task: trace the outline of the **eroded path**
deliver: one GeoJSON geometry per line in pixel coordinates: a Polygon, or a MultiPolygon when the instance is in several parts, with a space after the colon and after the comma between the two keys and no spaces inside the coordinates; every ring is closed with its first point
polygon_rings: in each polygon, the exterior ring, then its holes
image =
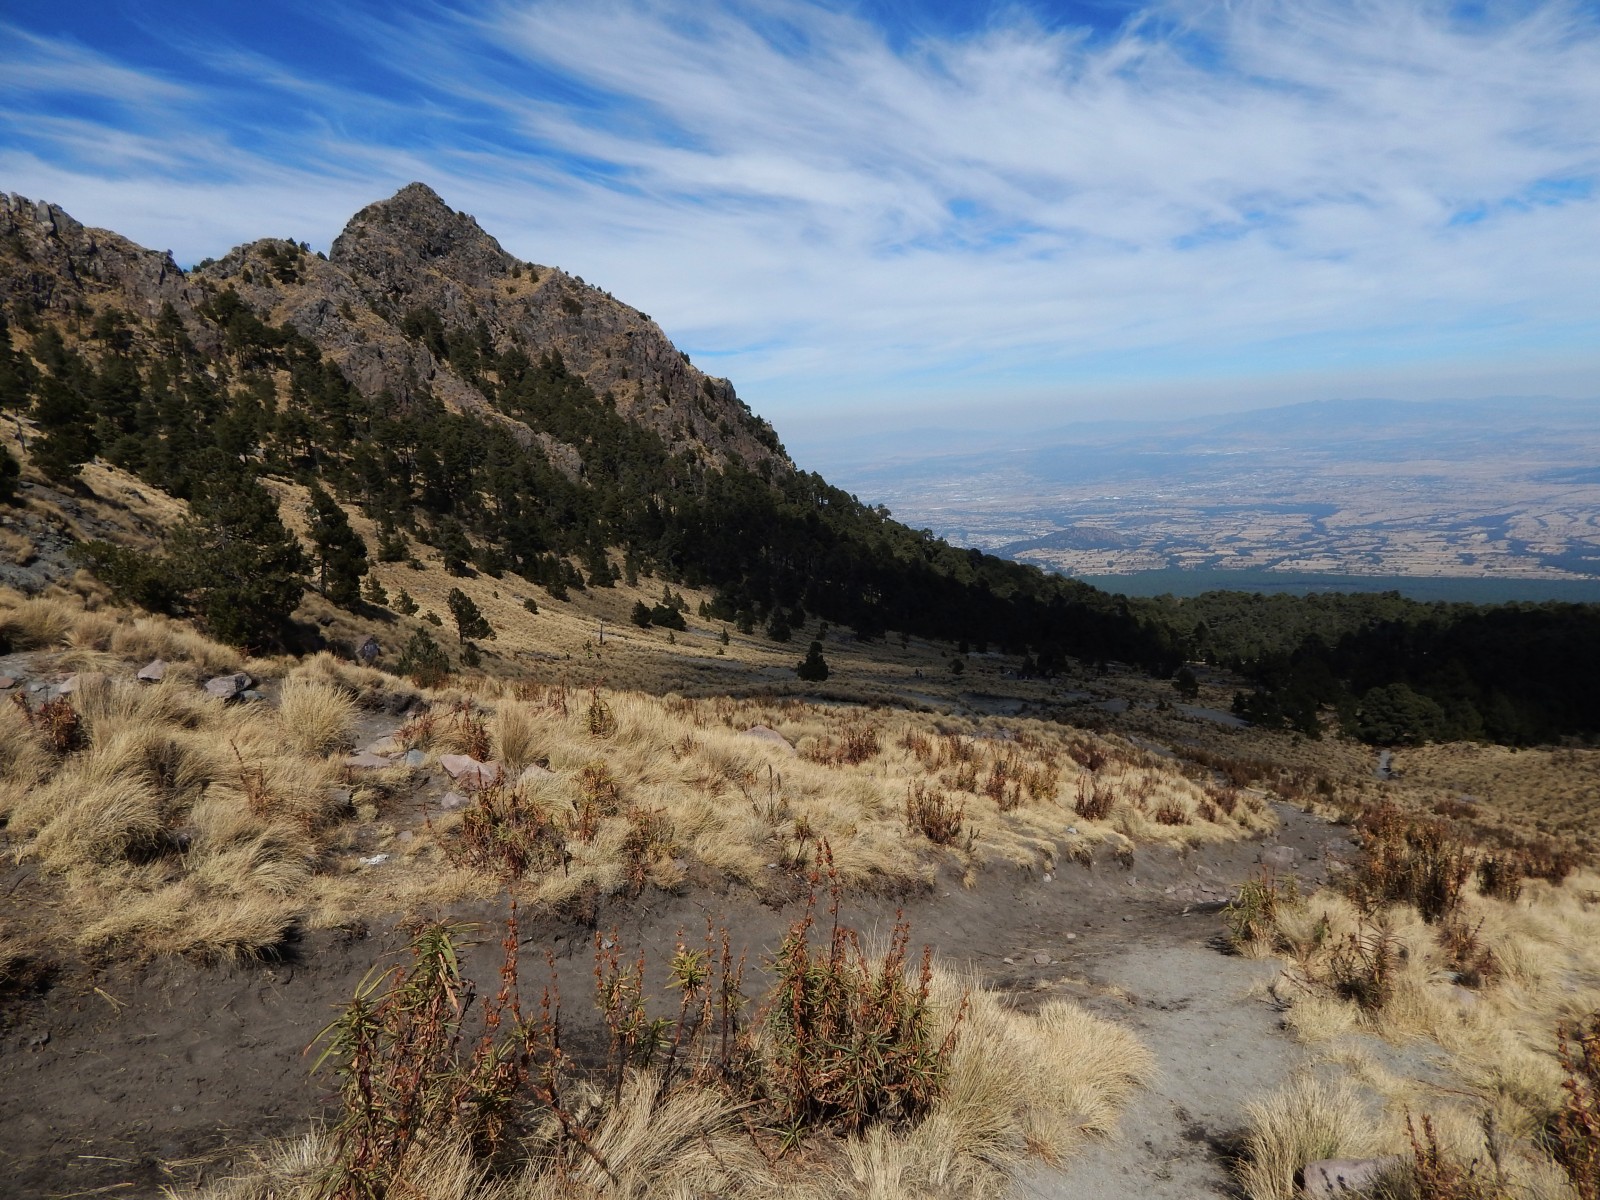
{"type": "MultiPolygon", "coordinates": [[[[1121,1116],[1115,1136],[1095,1143],[1060,1170],[1038,1169],[1023,1181],[1022,1195],[1040,1200],[1179,1200],[1236,1194],[1226,1163],[1244,1123],[1246,1104],[1275,1090],[1303,1057],[1264,991],[1278,971],[1277,965],[1223,954],[1214,905],[1204,911],[1123,922],[1131,934],[1121,947],[1091,950],[1080,960],[1085,980],[1072,988],[1086,1004],[1134,1029],[1156,1055],[1160,1073],[1121,1116]]],[[[1309,884],[1325,879],[1328,854],[1349,844],[1325,823],[1282,805],[1277,807],[1284,824],[1274,842],[1292,847],[1301,861],[1295,873],[1309,884]]],[[[1214,853],[1199,865],[1215,871],[1230,885],[1238,884],[1254,868],[1236,853],[1214,853]]]]}
{"type": "MultiPolygon", "coordinates": [[[[1062,1172],[1041,1170],[1024,1182],[1023,1193],[1039,1197],[1190,1197],[1225,1194],[1226,1174],[1217,1150],[1242,1123],[1244,1104],[1276,1086],[1298,1055],[1267,1002],[1248,994],[1267,969],[1219,950],[1222,902],[1272,844],[1294,848],[1305,882],[1318,883],[1342,832],[1287,806],[1277,806],[1283,826],[1270,840],[1209,846],[1186,857],[1142,849],[1128,869],[1107,858],[1090,868],[1065,863],[1052,877],[994,867],[969,891],[953,877],[905,904],[915,943],[928,942],[946,962],[972,964],[987,986],[1008,992],[1022,1008],[1063,995],[1134,1029],[1158,1056],[1161,1076],[1136,1098],[1109,1141],[1092,1144],[1062,1172]]],[[[398,949],[401,938],[376,928],[310,935],[279,963],[218,969],[170,961],[146,965],[69,966],[11,1005],[0,1028],[1,1195],[89,1194],[99,1188],[139,1197],[207,1173],[206,1160],[259,1139],[292,1132],[325,1109],[331,1081],[310,1076],[304,1050],[375,962],[398,949]]],[[[799,906],[758,903],[748,892],[711,889],[606,906],[599,922],[659,958],[682,929],[694,937],[709,918],[734,930],[756,963],[772,953],[799,906]]],[[[557,953],[573,1010],[586,1009],[591,964],[588,931],[530,921],[523,929],[529,979],[539,979],[545,947],[557,953]]],[[[844,917],[865,931],[887,932],[894,919],[895,899],[848,901],[844,917]]],[[[15,904],[34,869],[12,867],[0,883],[15,904]]],[[[493,954],[473,965],[492,988],[493,954]]],[[[495,911],[453,914],[494,924],[495,911]]]]}

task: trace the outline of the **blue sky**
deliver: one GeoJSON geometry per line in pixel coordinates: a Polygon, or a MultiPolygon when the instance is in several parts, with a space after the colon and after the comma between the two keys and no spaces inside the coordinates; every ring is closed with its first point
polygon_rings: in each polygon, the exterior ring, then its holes
{"type": "Polygon", "coordinates": [[[157,0],[0,6],[0,185],[193,262],[256,236],[293,236],[324,248],[356,208],[421,178],[526,259],[562,266],[652,314],[701,367],[729,376],[756,409],[802,439],[919,419],[955,426],[1217,410],[1340,396],[1600,395],[1600,21],[1595,4],[1232,0],[985,5],[950,1],[508,0],[504,3],[171,3],[157,0]]]}

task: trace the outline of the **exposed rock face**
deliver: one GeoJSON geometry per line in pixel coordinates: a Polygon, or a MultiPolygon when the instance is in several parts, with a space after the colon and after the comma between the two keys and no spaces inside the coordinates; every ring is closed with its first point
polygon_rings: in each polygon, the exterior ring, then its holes
{"type": "Polygon", "coordinates": [[[671,449],[717,465],[733,460],[780,474],[794,470],[768,425],[750,412],[727,381],[700,373],[647,316],[558,269],[519,262],[464,213],[455,212],[424,184],[416,183],[353,216],[325,261],[290,242],[268,239],[242,246],[186,275],[167,254],[146,250],[111,232],[84,227],[56,206],[0,194],[0,296],[38,310],[118,307],[146,320],[170,303],[200,350],[218,350],[216,326],[195,315],[228,288],[269,324],[288,324],[312,341],[369,398],[388,390],[402,404],[427,392],[449,407],[509,427],[524,445],[539,443],[551,463],[575,479],[583,470],[580,451],[493,409],[481,390],[402,328],[406,313],[426,308],[438,314],[446,330],[482,338],[496,355],[518,348],[532,360],[553,351],[600,396],[611,394],[621,414],[657,432],[671,449]]]}
{"type": "Polygon", "coordinates": [[[790,464],[759,439],[763,428],[738,399],[729,381],[710,377],[692,366],[649,317],[558,269],[520,263],[465,214],[453,211],[427,186],[413,182],[390,199],[366,207],[353,218],[333,244],[330,261],[358,283],[369,303],[396,311],[425,304],[441,315],[447,328],[472,330],[481,320],[498,352],[517,345],[532,356],[549,348],[560,352],[569,370],[583,377],[598,396],[611,392],[621,412],[660,434],[674,450],[705,448],[713,459],[736,457],[752,464],[771,459],[787,470],[790,464]]]}
{"type": "Polygon", "coordinates": [[[181,310],[190,308],[203,297],[168,254],[147,250],[112,232],[86,227],[55,205],[0,193],[0,294],[31,300],[34,309],[67,312],[92,293],[111,293],[123,307],[142,317],[154,317],[166,301],[181,310]]]}

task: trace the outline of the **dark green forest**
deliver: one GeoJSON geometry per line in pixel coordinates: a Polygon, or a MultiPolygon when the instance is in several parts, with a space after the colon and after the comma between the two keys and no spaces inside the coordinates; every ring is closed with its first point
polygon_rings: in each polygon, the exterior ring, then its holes
{"type": "MultiPolygon", "coordinates": [[[[145,330],[117,311],[78,315],[73,346],[31,312],[12,312],[12,322],[34,333],[31,356],[19,353],[7,327],[0,330],[0,403],[30,411],[43,435],[31,451],[41,469],[64,485],[96,454],[207,512],[238,508],[252,477],[275,476],[322,487],[363,509],[384,529],[377,556],[403,560],[413,540],[437,547],[453,573],[517,574],[563,600],[571,589],[614,584],[606,549],[620,550],[632,569],[715,590],[714,617],[784,625],[810,615],[848,626],[869,641],[892,632],[1001,645],[1050,673],[1071,657],[1126,661],[1163,674],[1178,666],[1177,649],[1165,628],[1092,588],[916,532],[810,473],[713,466],[670,450],[655,433],[623,418],[610,395],[598,396],[554,354],[494,353],[486,335],[447,335],[437,313],[414,308],[399,323],[406,335],[441,353],[500,412],[579,450],[582,471],[571,479],[511,425],[450,411],[420,387],[404,403],[389,392],[362,396],[315,344],[291,328],[265,324],[231,289],[215,290],[199,315],[217,331],[221,354],[202,355],[170,306],[145,330]],[[274,373],[288,375],[287,395],[280,396],[274,373]]],[[[147,608],[195,601],[205,558],[158,564],[157,578],[124,555],[101,549],[100,572],[147,608]]],[[[265,520],[257,529],[234,526],[223,542],[257,544],[261,564],[287,570],[283,528],[265,520]]],[[[246,642],[271,641],[288,612],[282,604],[228,635],[246,642]]]]}
{"type": "Polygon", "coordinates": [[[1596,736],[1600,721],[1600,606],[1562,603],[1486,605],[1412,601],[1396,593],[1290,596],[1214,591],[1194,598],[1144,600],[1146,619],[1159,621],[1180,641],[1187,656],[1226,666],[1254,685],[1235,698],[1235,711],[1257,723],[1318,735],[1323,711],[1336,712],[1342,730],[1379,745],[1483,739],[1517,745],[1596,736]]]}

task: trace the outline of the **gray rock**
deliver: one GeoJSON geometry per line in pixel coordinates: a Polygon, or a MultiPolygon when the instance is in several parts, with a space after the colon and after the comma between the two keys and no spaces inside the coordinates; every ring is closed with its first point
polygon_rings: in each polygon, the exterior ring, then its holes
{"type": "Polygon", "coordinates": [[[8,690],[16,686],[18,680],[11,676],[0,676],[0,690],[8,690]]]}
{"type": "Polygon", "coordinates": [[[204,690],[209,694],[223,700],[230,700],[251,687],[253,680],[248,674],[241,672],[217,676],[205,681],[204,690]]]}
{"type": "Polygon", "coordinates": [[[395,766],[395,761],[387,756],[379,755],[364,751],[358,754],[350,755],[345,758],[344,763],[347,767],[362,769],[381,769],[395,766]]]}
{"type": "Polygon", "coordinates": [[[459,784],[469,789],[491,786],[499,780],[501,769],[498,763],[483,763],[465,755],[453,755],[441,755],[440,763],[447,773],[459,784]]]}
{"type": "Polygon", "coordinates": [[[425,753],[419,749],[413,749],[406,752],[403,757],[403,761],[406,766],[413,769],[423,767],[426,757],[425,753]]]}
{"type": "Polygon", "coordinates": [[[1051,955],[1047,953],[1041,952],[1035,954],[1032,960],[1035,965],[1050,965],[1053,961],[1051,955]]]}
{"type": "Polygon", "coordinates": [[[1306,1165],[1302,1173],[1304,1195],[1310,1200],[1348,1196],[1373,1186],[1387,1173],[1403,1163],[1403,1157],[1396,1155],[1375,1158],[1342,1160],[1323,1160],[1306,1165]]]}
{"type": "Polygon", "coordinates": [[[1293,847],[1282,844],[1264,847],[1258,856],[1258,861],[1264,866],[1274,870],[1292,870],[1299,862],[1299,852],[1293,847]]]}
{"type": "Polygon", "coordinates": [[[794,746],[781,734],[767,726],[758,724],[751,727],[744,732],[744,736],[762,741],[779,748],[791,755],[796,753],[794,746]]]}
{"type": "Polygon", "coordinates": [[[378,643],[375,637],[369,636],[357,650],[357,656],[361,662],[369,666],[380,657],[381,651],[378,643]]]}
{"type": "Polygon", "coordinates": [[[455,791],[448,791],[440,800],[440,809],[447,812],[457,810],[467,805],[469,801],[465,795],[455,791]]]}
{"type": "Polygon", "coordinates": [[[75,693],[78,689],[80,680],[76,673],[68,676],[57,685],[54,690],[57,696],[75,693]]]}
{"type": "Polygon", "coordinates": [[[1462,1012],[1469,1012],[1475,1009],[1479,1003],[1479,995],[1475,992],[1458,984],[1453,984],[1448,987],[1447,996],[1462,1012]]]}
{"type": "Polygon", "coordinates": [[[159,682],[163,680],[167,671],[168,664],[160,658],[156,658],[140,669],[136,676],[137,680],[150,683],[159,682]]]}
{"type": "Polygon", "coordinates": [[[239,693],[237,698],[243,701],[250,702],[262,702],[265,698],[263,693],[254,689],[245,689],[239,693]]]}

